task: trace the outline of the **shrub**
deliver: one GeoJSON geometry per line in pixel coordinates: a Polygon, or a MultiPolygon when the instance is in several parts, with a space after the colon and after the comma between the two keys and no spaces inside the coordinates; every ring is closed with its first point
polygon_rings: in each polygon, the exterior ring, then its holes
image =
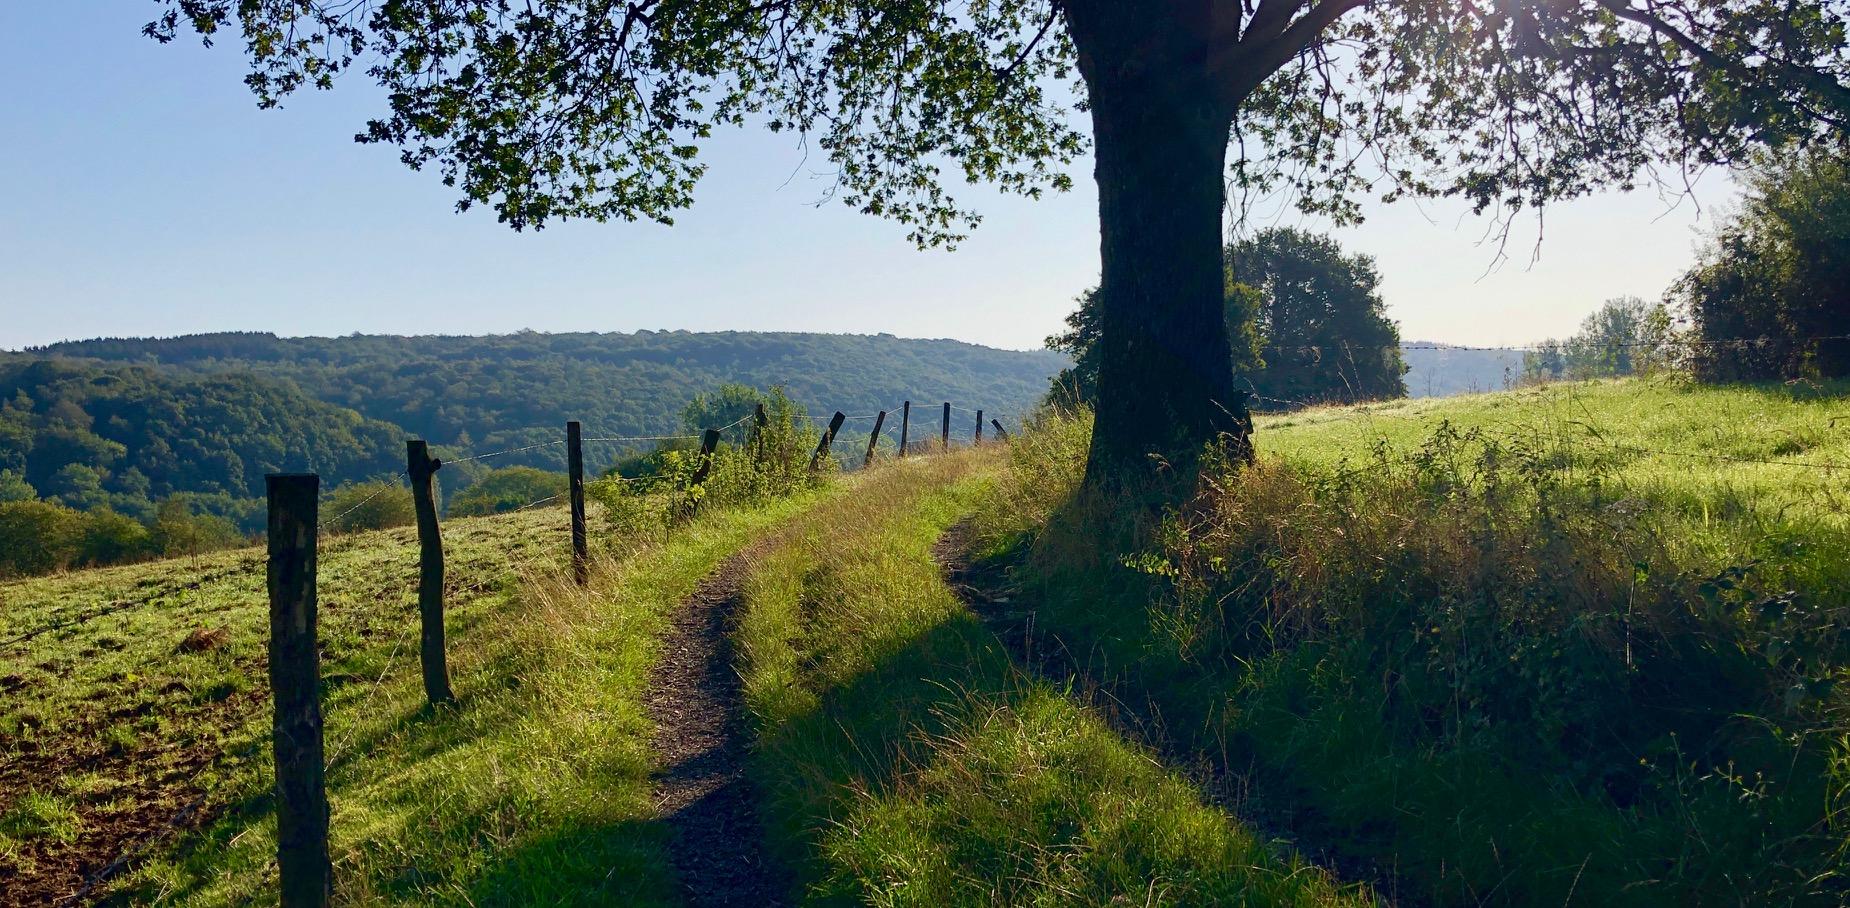
{"type": "Polygon", "coordinates": [[[346,483],[333,490],[320,505],[323,517],[331,529],[342,532],[382,529],[410,524],[415,520],[415,507],[411,491],[405,484],[395,480],[371,480],[346,483]]]}
{"type": "Polygon", "coordinates": [[[477,516],[508,512],[549,497],[562,496],[567,492],[568,478],[564,473],[551,472],[530,467],[518,466],[492,470],[481,479],[451,497],[447,509],[448,516],[455,517],[477,516]]]}
{"type": "Polygon", "coordinates": [[[0,501],[0,575],[32,575],[52,572],[68,566],[77,555],[80,515],[71,509],[45,501],[0,501]]]}
{"type": "Polygon", "coordinates": [[[189,556],[240,545],[246,540],[235,524],[228,519],[214,515],[193,513],[188,497],[176,496],[164,500],[157,506],[155,518],[150,526],[151,547],[165,557],[189,556]]]}
{"type": "Polygon", "coordinates": [[[105,508],[82,514],[77,542],[76,563],[85,566],[97,566],[123,563],[145,559],[155,554],[151,531],[138,521],[105,508]]]}

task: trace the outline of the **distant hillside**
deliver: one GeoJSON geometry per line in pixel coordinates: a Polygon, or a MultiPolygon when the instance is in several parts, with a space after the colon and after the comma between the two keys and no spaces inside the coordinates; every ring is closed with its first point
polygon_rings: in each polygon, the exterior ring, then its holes
{"type": "Polygon", "coordinates": [[[263,475],[271,471],[320,471],[330,484],[396,470],[404,434],[398,427],[310,397],[296,386],[244,372],[206,375],[132,365],[11,356],[0,359],[0,469],[26,481],[38,495],[86,510],[105,506],[133,516],[148,517],[155,501],[179,493],[192,493],[211,511],[248,520],[251,500],[263,493],[263,475]]]}
{"type": "Polygon", "coordinates": [[[1029,410],[1067,360],[1055,353],[1005,351],[949,340],[911,340],[890,336],[731,332],[705,333],[643,331],[634,333],[400,337],[281,338],[265,333],[208,334],[156,340],[110,339],[63,343],[29,351],[35,354],[163,365],[198,372],[252,371],[267,377],[291,379],[312,396],[400,426],[435,442],[471,448],[512,445],[556,438],[565,420],[582,419],[588,433],[606,435],[652,434],[677,430],[679,412],[692,396],[731,381],[762,387],[780,384],[811,412],[869,412],[907,400],[981,407],[1005,417],[1029,410]]]}
{"type": "Polygon", "coordinates": [[[1402,355],[1409,369],[1404,378],[1409,397],[1443,397],[1461,394],[1502,390],[1514,384],[1523,375],[1524,353],[1511,351],[1477,350],[1429,341],[1403,342],[1402,355]]]}

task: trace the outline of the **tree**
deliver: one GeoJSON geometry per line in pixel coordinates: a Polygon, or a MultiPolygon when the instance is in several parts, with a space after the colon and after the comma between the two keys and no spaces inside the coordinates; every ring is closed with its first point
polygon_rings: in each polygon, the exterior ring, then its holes
{"type": "Polygon", "coordinates": [[[1691,346],[1691,365],[1697,377],[1714,381],[1850,376],[1850,266],[1850,154],[1840,149],[1765,155],[1748,174],[1742,209],[1718,229],[1694,266],[1671,290],[1691,318],[1698,343],[1691,346]]]}
{"type": "Polygon", "coordinates": [[[74,511],[51,502],[27,501],[0,502],[0,576],[30,575],[53,572],[67,566],[76,555],[80,516],[74,511]]]}
{"type": "MultiPolygon", "coordinates": [[[[1275,402],[1376,399],[1405,395],[1398,329],[1384,314],[1384,304],[1374,289],[1380,282],[1372,258],[1343,253],[1333,239],[1293,229],[1272,229],[1225,247],[1228,279],[1222,312],[1233,355],[1228,366],[1236,384],[1275,402]]],[[[1075,364],[1055,377],[1049,397],[1058,403],[1095,401],[1098,387],[1100,320],[1099,296],[1095,288],[1079,296],[1080,308],[1066,318],[1069,331],[1047,338],[1047,347],[1072,355],[1075,364]]]]}
{"type": "Polygon", "coordinates": [[[415,518],[415,506],[410,488],[395,480],[378,479],[345,483],[328,494],[321,507],[331,528],[340,532],[383,529],[411,524],[415,518]]]}
{"type": "Polygon", "coordinates": [[[459,208],[486,203],[516,229],[567,217],[673,219],[704,172],[699,149],[715,129],[752,123],[800,133],[834,164],[842,202],[904,224],[921,246],[952,242],[977,219],[946,190],[946,172],[1032,196],[1071,185],[1065,168],[1090,147],[1099,194],[1101,242],[1099,398],[1087,477],[1095,483],[1146,470],[1151,453],[1185,469],[1207,441],[1246,431],[1223,323],[1222,230],[1228,182],[1245,194],[1294,189],[1301,209],[1354,220],[1359,195],[1455,197],[1505,217],[1550,201],[1635,182],[1646,165],[1731,163],[1756,144],[1808,140],[1842,128],[1850,116],[1842,0],[1567,0],[1486,4],[1464,0],[835,0],[447,0],[166,1],[147,34],[167,42],[188,26],[209,39],[236,24],[253,59],[247,82],[266,106],[306,84],[325,89],[361,59],[389,105],[358,139],[398,146],[406,165],[434,170],[460,193],[459,208]],[[1089,132],[1072,121],[1074,106],[1090,118],[1089,132]],[[1240,151],[1228,174],[1229,139],[1240,151]]]}
{"type": "Polygon", "coordinates": [[[1670,366],[1676,360],[1672,318],[1666,305],[1647,302],[1636,297],[1618,297],[1608,300],[1582,321],[1579,331],[1565,340],[1545,340],[1525,361],[1525,378],[1532,380],[1587,379],[1647,374],[1670,366]]]}
{"type": "Polygon", "coordinates": [[[1334,238],[1289,228],[1269,229],[1226,247],[1228,273],[1255,290],[1260,301],[1255,329],[1263,339],[1260,356],[1264,366],[1252,380],[1254,391],[1275,401],[1344,402],[1401,397],[1406,394],[1398,328],[1386,315],[1377,287],[1381,280],[1372,257],[1344,253],[1334,238]]]}
{"type": "Polygon", "coordinates": [[[10,469],[0,469],[0,503],[16,501],[32,501],[38,498],[36,490],[17,473],[10,469]]]}

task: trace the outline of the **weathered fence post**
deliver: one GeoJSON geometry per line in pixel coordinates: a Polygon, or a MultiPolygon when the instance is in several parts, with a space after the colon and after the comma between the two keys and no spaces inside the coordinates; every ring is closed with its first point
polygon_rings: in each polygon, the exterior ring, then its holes
{"type": "Polygon", "coordinates": [[[750,442],[754,466],[761,468],[763,457],[763,435],[768,424],[768,417],[764,404],[761,402],[756,404],[750,442]]]}
{"type": "Polygon", "coordinates": [[[268,502],[268,551],[267,582],[270,610],[269,675],[273,698],[273,745],[281,906],[288,908],[328,906],[332,892],[332,870],[328,843],[329,809],[325,788],[322,717],[320,712],[317,637],[316,562],[319,479],[315,474],[271,474],[265,477],[268,502]]]}
{"type": "Polygon", "coordinates": [[[974,443],[979,446],[983,443],[983,410],[979,409],[976,412],[974,436],[974,443]]]}
{"type": "Polygon", "coordinates": [[[445,573],[444,556],[433,491],[433,476],[442,465],[441,461],[429,456],[426,440],[407,440],[407,472],[413,493],[420,550],[419,598],[422,674],[428,702],[434,705],[454,700],[447,669],[445,647],[444,602],[443,598],[445,573]]]}
{"type": "Polygon", "coordinates": [[[837,411],[829,423],[812,457],[809,467],[812,471],[817,469],[823,457],[829,453],[832,442],[846,418],[844,413],[837,411]]]}
{"type": "Polygon", "coordinates": [[[582,586],[588,584],[589,564],[584,495],[583,462],[581,439],[581,425],[579,421],[568,421],[566,425],[567,433],[569,488],[573,572],[576,583],[582,586]]]}
{"type": "Polygon", "coordinates": [[[1007,442],[1009,437],[1007,432],[997,419],[992,418],[990,422],[996,433],[999,441],[1007,442]]]}
{"type": "Polygon", "coordinates": [[[948,452],[949,448],[951,403],[944,401],[941,422],[941,452],[948,452]]]}
{"type": "MultiPolygon", "coordinates": [[[[713,456],[720,438],[720,430],[706,429],[703,434],[698,463],[690,479],[690,487],[697,487],[704,483],[710,474],[713,456]]],[[[691,517],[697,510],[700,498],[694,498],[688,502],[687,513],[691,517]]]]}
{"type": "Polygon", "coordinates": [[[877,414],[875,423],[870,435],[864,459],[863,468],[872,465],[875,456],[877,444],[887,413],[884,409],[877,414]]]}
{"type": "Polygon", "coordinates": [[[901,428],[898,452],[899,457],[906,457],[908,446],[908,439],[910,415],[910,401],[903,401],[901,416],[901,428]]]}

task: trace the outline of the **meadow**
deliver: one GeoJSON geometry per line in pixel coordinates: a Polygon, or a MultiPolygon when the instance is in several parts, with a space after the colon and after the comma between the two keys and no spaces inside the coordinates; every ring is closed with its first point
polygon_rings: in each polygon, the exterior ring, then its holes
{"type": "Polygon", "coordinates": [[[1838,684],[1847,655],[1838,629],[1850,612],[1846,504],[1850,447],[1835,423],[1849,410],[1840,387],[1803,384],[1713,388],[1672,381],[1631,380],[1550,386],[1440,401],[1407,401],[1279,415],[1260,421],[1255,466],[1209,470],[1197,499],[1161,520],[1141,519],[1121,501],[1077,492],[1087,418],[1050,419],[1014,449],[998,507],[982,517],[986,556],[1009,572],[1007,594],[1032,600],[1043,649],[1070,655],[1064,667],[1139,708],[1171,745],[1211,762],[1248,796],[1242,811],[1288,829],[1307,851],[1358,871],[1391,897],[1438,905],[1842,903],[1847,699],[1838,684]]]}

